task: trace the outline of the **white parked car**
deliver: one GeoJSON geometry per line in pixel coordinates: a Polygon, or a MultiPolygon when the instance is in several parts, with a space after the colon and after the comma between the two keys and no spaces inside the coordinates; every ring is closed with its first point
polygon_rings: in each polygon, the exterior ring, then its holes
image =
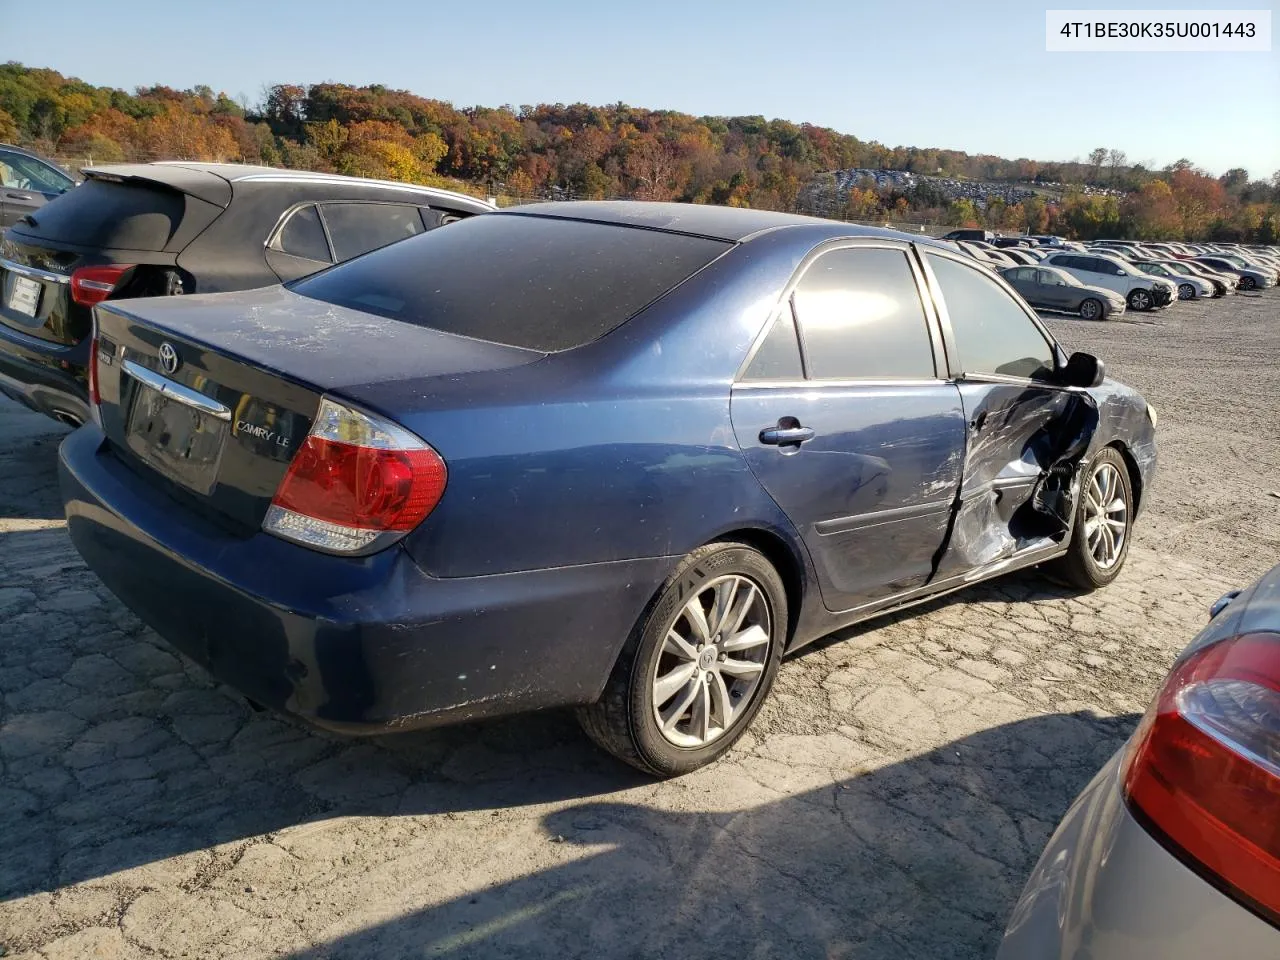
{"type": "Polygon", "coordinates": [[[1191,300],[1203,298],[1212,298],[1215,294],[1215,288],[1211,282],[1188,271],[1176,271],[1154,260],[1136,260],[1132,265],[1142,272],[1174,282],[1177,286],[1177,297],[1181,300],[1191,300]]]}
{"type": "Polygon", "coordinates": [[[1136,311],[1145,311],[1167,306],[1177,295],[1177,285],[1168,280],[1142,272],[1129,263],[1116,257],[1092,253],[1055,253],[1044,261],[1046,265],[1063,269],[1087,285],[1102,287],[1113,290],[1125,297],[1129,308],[1136,311]]]}

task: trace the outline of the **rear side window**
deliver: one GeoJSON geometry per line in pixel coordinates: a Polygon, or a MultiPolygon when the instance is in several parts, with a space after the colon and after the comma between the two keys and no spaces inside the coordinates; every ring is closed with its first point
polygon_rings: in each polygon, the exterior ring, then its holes
{"type": "Polygon", "coordinates": [[[910,379],[936,376],[927,323],[919,292],[904,250],[875,248],[847,248],[834,250],[819,256],[802,276],[794,293],[795,312],[802,332],[810,376],[817,379],[910,379]]]}
{"type": "Polygon", "coordinates": [[[751,381],[784,380],[802,380],[804,375],[798,340],[793,315],[789,304],[776,319],[745,372],[742,380],[751,381]]]}
{"type": "Polygon", "coordinates": [[[1027,378],[1045,376],[1053,371],[1055,363],[1049,342],[1014,298],[983,271],[928,253],[928,260],[938,282],[950,321],[962,371],[968,374],[995,374],[1027,378]]]}
{"type": "Polygon", "coordinates": [[[333,247],[335,259],[341,262],[395,242],[423,233],[425,229],[421,215],[416,206],[398,204],[348,202],[322,204],[323,215],[333,247]]]}
{"type": "Polygon", "coordinates": [[[331,258],[329,247],[319,215],[314,204],[297,209],[289,218],[280,233],[274,245],[285,254],[320,262],[329,262],[331,258]]]}
{"type": "Polygon", "coordinates": [[[102,248],[147,251],[162,251],[186,220],[199,221],[187,223],[183,233],[189,236],[211,223],[221,211],[215,206],[172,190],[140,184],[90,179],[32,213],[36,227],[23,226],[21,232],[41,238],[102,248]]]}
{"type": "Polygon", "coordinates": [[[614,329],[730,248],[732,244],[714,239],[576,220],[500,213],[469,218],[296,282],[290,289],[312,298],[459,335],[542,351],[559,351],[583,345],[614,329]]]}

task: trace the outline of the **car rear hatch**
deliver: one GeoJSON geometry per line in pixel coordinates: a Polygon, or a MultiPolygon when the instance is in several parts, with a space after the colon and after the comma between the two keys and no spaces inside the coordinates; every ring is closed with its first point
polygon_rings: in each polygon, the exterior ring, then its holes
{"type": "Polygon", "coordinates": [[[313,300],[279,287],[240,293],[121,301],[97,306],[96,374],[100,399],[99,420],[112,452],[146,481],[235,533],[249,535],[258,530],[290,462],[306,438],[323,395],[358,398],[361,384],[454,375],[521,365],[543,357],[541,352],[470,339],[313,300]]]}
{"type": "Polygon", "coordinates": [[[123,165],[84,170],[85,182],[9,227],[0,246],[0,323],[23,334],[59,345],[75,344],[89,334],[89,312],[76,305],[100,299],[130,295],[137,270],[90,274],[86,297],[73,282],[77,269],[107,265],[172,265],[183,248],[218,216],[231,200],[231,185],[223,178],[203,170],[167,165],[123,165]]]}

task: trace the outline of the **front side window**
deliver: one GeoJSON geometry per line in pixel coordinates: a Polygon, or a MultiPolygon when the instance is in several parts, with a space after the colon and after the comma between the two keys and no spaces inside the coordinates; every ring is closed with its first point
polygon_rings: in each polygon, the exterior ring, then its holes
{"type": "Polygon", "coordinates": [[[794,301],[810,376],[817,379],[909,379],[932,378],[936,375],[926,317],[917,285],[904,250],[879,248],[842,248],[822,254],[808,268],[795,288],[794,301]]]}
{"type": "Polygon", "coordinates": [[[349,202],[322,204],[322,210],[332,243],[336,262],[342,262],[373,250],[424,232],[424,223],[417,207],[403,204],[349,202]]]}
{"type": "Polygon", "coordinates": [[[0,178],[4,187],[27,190],[48,194],[62,194],[74,186],[74,181],[64,174],[45,164],[28,157],[8,152],[0,152],[0,178]]]}
{"type": "Polygon", "coordinates": [[[928,260],[936,278],[946,306],[957,348],[960,368],[966,374],[993,374],[1028,378],[1047,377],[1055,369],[1054,354],[1049,342],[1027,314],[1007,292],[980,270],[934,254],[928,254],[928,260]]]}

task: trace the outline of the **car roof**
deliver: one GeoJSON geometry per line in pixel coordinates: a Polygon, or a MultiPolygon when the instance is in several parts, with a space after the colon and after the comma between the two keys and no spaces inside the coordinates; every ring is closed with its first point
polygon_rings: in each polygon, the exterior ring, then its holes
{"type": "Polygon", "coordinates": [[[452,191],[406,183],[254,165],[184,161],[160,161],[146,164],[113,164],[86,168],[83,172],[88,178],[148,181],[164,185],[225,208],[231,201],[233,183],[330,184],[408,192],[421,195],[425,203],[435,199],[476,212],[492,210],[491,206],[482,200],[452,191]]]}
{"type": "Polygon", "coordinates": [[[756,209],[725,207],[706,204],[640,201],[557,201],[523,205],[502,210],[502,215],[527,215],[579,220],[661,230],[734,242],[744,242],[759,234],[778,228],[804,226],[829,228],[832,236],[861,236],[924,241],[931,239],[891,230],[845,223],[803,215],[756,209]]]}
{"type": "Polygon", "coordinates": [[[27,149],[8,143],[0,142],[0,149],[12,152],[48,163],[51,161],[39,154],[27,149]]]}

